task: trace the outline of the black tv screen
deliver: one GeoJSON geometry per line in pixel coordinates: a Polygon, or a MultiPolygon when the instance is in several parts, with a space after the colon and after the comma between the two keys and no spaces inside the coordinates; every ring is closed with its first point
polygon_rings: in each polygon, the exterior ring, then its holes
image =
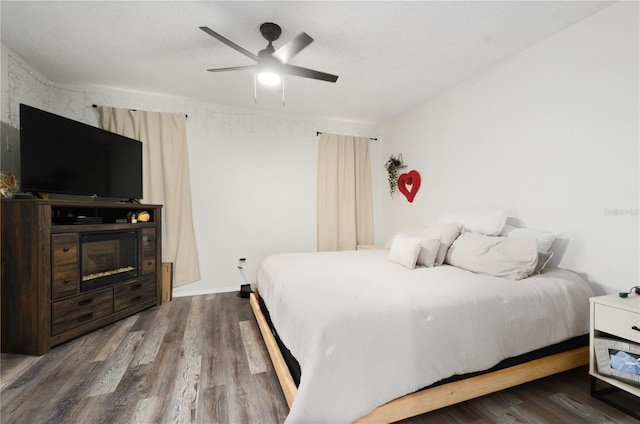
{"type": "Polygon", "coordinates": [[[142,142],[25,105],[20,104],[20,162],[21,168],[20,183],[22,192],[39,192],[103,197],[125,200],[142,198],[142,142]]]}

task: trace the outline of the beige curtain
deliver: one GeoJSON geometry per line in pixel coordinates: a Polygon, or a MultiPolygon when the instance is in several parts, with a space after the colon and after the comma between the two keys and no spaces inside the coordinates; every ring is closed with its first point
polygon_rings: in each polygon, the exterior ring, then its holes
{"type": "Polygon", "coordinates": [[[368,138],[324,133],[320,136],[318,150],[318,220],[317,227],[318,251],[353,250],[360,244],[371,244],[373,240],[373,219],[369,151],[369,142],[368,138]]]}
{"type": "Polygon", "coordinates": [[[186,134],[186,115],[131,110],[102,106],[98,108],[100,128],[141,141],[143,145],[143,203],[163,205],[162,236],[162,262],[174,262],[174,287],[200,280],[199,263],[192,217],[192,208],[186,134]]]}

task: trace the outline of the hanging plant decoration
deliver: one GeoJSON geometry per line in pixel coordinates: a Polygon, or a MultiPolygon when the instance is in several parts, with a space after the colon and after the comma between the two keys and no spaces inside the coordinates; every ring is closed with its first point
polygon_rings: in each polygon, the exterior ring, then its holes
{"type": "Polygon", "coordinates": [[[394,198],[397,190],[398,172],[398,168],[404,168],[405,166],[402,161],[402,156],[403,155],[399,154],[398,158],[391,155],[385,165],[388,174],[388,178],[389,190],[391,198],[394,198]]]}

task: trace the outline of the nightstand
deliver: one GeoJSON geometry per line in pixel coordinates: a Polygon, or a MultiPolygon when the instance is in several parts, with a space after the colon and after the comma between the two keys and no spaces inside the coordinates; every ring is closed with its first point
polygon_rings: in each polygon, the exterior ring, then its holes
{"type": "Polygon", "coordinates": [[[619,371],[609,366],[609,354],[619,351],[626,352],[633,357],[639,357],[640,351],[640,295],[632,293],[625,299],[616,294],[590,298],[590,359],[591,391],[592,396],[609,404],[640,420],[640,377],[633,374],[625,375],[619,371]]]}

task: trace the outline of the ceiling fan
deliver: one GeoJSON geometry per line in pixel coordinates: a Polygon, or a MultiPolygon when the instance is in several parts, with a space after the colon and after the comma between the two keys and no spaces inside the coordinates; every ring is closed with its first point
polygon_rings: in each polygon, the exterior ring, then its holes
{"type": "Polygon", "coordinates": [[[288,63],[294,56],[314,41],[309,35],[303,32],[276,50],[271,44],[281,36],[281,27],[275,23],[267,22],[260,25],[260,34],[268,41],[268,45],[256,55],[243,48],[216,32],[205,26],[200,27],[201,30],[258,63],[254,65],[240,66],[222,68],[206,69],[210,72],[220,72],[256,69],[258,73],[258,79],[265,85],[275,85],[281,82],[281,74],[286,74],[335,83],[339,79],[337,75],[327,73],[292,65],[288,63]]]}

